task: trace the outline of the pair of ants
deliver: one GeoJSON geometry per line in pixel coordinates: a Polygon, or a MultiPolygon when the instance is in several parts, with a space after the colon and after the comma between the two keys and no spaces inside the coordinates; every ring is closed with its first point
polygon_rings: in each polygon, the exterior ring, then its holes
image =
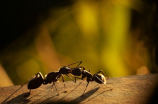
{"type": "MultiPolygon", "coordinates": [[[[87,84],[85,89],[83,93],[84,94],[86,90],[87,86],[88,86],[90,81],[96,81],[97,83],[106,85],[106,79],[109,79],[106,77],[105,76],[103,71],[100,71],[96,73],[93,76],[90,72],[90,69],[89,71],[85,70],[86,69],[82,66],[78,66],[83,62],[81,61],[77,62],[70,64],[59,69],[59,71],[54,71],[47,74],[49,75],[45,75],[45,79],[43,76],[39,71],[38,73],[34,75],[34,77],[29,80],[28,85],[28,89],[30,90],[29,93],[31,92],[31,89],[35,89],[41,86],[42,84],[45,85],[49,83],[50,85],[53,81],[52,88],[54,84],[56,90],[59,96],[59,93],[56,87],[55,82],[57,82],[58,81],[61,76],[62,78],[62,80],[64,84],[64,89],[65,87],[65,83],[63,75],[65,75],[69,77],[75,84],[76,82],[76,78],[83,80],[83,79],[87,77],[87,84]],[[76,64],[78,63],[78,65],[74,68],[73,68],[68,67],[74,64],[76,64]],[[67,74],[70,74],[75,78],[75,82],[71,77],[67,74]],[[81,76],[82,74],[82,77],[80,78],[76,76],[81,76]]],[[[67,92],[66,90],[65,92],[67,92]]]]}

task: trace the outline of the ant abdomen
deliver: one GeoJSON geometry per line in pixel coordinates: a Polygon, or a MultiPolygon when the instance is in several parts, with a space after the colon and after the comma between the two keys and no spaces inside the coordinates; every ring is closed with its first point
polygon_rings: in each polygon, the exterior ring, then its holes
{"type": "Polygon", "coordinates": [[[41,86],[43,82],[43,79],[41,78],[34,78],[30,80],[28,84],[28,89],[35,89],[41,86]]]}
{"type": "Polygon", "coordinates": [[[104,75],[100,74],[96,74],[93,78],[94,78],[93,81],[94,79],[97,83],[101,84],[105,83],[104,84],[106,83],[106,79],[104,75]]]}
{"type": "Polygon", "coordinates": [[[36,74],[35,75],[28,83],[28,89],[35,89],[39,87],[43,84],[44,79],[42,74],[39,72],[36,74]]]}

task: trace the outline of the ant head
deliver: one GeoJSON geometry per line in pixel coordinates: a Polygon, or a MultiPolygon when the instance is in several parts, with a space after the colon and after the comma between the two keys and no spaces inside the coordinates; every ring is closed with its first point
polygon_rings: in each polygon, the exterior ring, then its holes
{"type": "Polygon", "coordinates": [[[59,73],[66,74],[72,73],[72,72],[71,68],[67,66],[63,66],[63,67],[59,69],[59,73]]]}

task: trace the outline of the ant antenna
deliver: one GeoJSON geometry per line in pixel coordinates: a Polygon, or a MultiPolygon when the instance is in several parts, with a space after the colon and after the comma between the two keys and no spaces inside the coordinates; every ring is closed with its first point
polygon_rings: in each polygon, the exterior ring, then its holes
{"type": "Polygon", "coordinates": [[[71,77],[66,74],[66,76],[68,76],[75,84],[75,82],[71,77]]]}
{"type": "Polygon", "coordinates": [[[83,61],[80,61],[67,65],[68,66],[78,63],[80,63],[75,67],[78,67],[82,62],[83,61]]]}

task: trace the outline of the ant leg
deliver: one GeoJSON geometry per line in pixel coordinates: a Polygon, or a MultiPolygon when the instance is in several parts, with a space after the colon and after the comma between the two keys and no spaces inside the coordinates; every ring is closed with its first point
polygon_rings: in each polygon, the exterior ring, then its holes
{"type": "Polygon", "coordinates": [[[51,90],[53,93],[53,85],[55,84],[52,84],[51,90]]]}
{"type": "Polygon", "coordinates": [[[31,93],[31,89],[30,88],[29,95],[31,93]]]}
{"type": "Polygon", "coordinates": [[[77,77],[73,75],[71,75],[75,78],[75,82],[69,75],[65,74],[75,83],[76,83],[76,78],[81,79],[83,79],[78,77],[77,77]]]}
{"type": "Polygon", "coordinates": [[[100,72],[105,76],[104,72],[101,70],[100,72]]]}
{"type": "MultiPolygon", "coordinates": [[[[84,82],[85,80],[84,78],[79,84],[79,85],[82,84],[83,80],[84,82]]],[[[82,79],[82,78],[81,77],[81,79],[82,79]]]]}
{"type": "MultiPolygon", "coordinates": [[[[101,72],[105,77],[104,71],[103,73],[102,69],[100,72],[99,70],[99,74],[101,72]]],[[[110,77],[106,77],[105,76],[106,80],[110,79],[110,77]]]]}
{"type": "MultiPolygon", "coordinates": [[[[105,76],[104,72],[101,70],[98,72],[96,73],[101,73],[105,76]]],[[[111,77],[106,77],[106,81],[107,80],[111,77]]]]}
{"type": "Polygon", "coordinates": [[[73,80],[72,79],[72,78],[67,75],[74,83],[76,83],[76,78],[81,79],[83,78],[76,77],[76,76],[71,74],[71,76],[73,76],[75,80],[75,81],[73,80]]]}
{"type": "Polygon", "coordinates": [[[76,78],[78,77],[74,76],[75,80],[75,84],[76,82],[76,78]]]}
{"type": "Polygon", "coordinates": [[[96,78],[100,80],[102,83],[103,84],[108,88],[111,88],[112,91],[113,88],[107,86],[106,83],[103,82],[100,78],[96,76],[96,78]]]}
{"type": "Polygon", "coordinates": [[[66,74],[71,80],[75,83],[75,82],[71,77],[66,74]]]}
{"type": "Polygon", "coordinates": [[[85,89],[82,95],[84,94],[89,83],[88,81],[85,89]]]}
{"type": "Polygon", "coordinates": [[[107,84],[103,82],[99,77],[96,76],[94,76],[102,82],[102,84],[106,85],[107,84]]]}
{"type": "Polygon", "coordinates": [[[83,61],[78,61],[80,62],[77,62],[67,65],[68,66],[78,63],[80,63],[76,66],[78,67],[82,62],[83,61]]]}
{"type": "Polygon", "coordinates": [[[101,70],[96,73],[94,74],[101,73],[105,76],[104,72],[101,70]]]}
{"type": "MultiPolygon", "coordinates": [[[[64,83],[65,82],[64,79],[63,74],[62,77],[62,82],[63,80],[64,86],[65,89],[66,89],[65,83],[64,83]]],[[[65,92],[66,93],[68,90],[65,90],[65,92]]]]}
{"type": "Polygon", "coordinates": [[[83,79],[78,77],[75,77],[77,76],[70,74],[74,77],[75,81],[72,82],[76,83],[76,80],[78,78],[79,79],[83,79]]]}
{"type": "Polygon", "coordinates": [[[74,75],[75,80],[75,84],[76,82],[77,77],[79,79],[83,79],[75,76],[74,75]]]}
{"type": "Polygon", "coordinates": [[[54,84],[56,91],[58,94],[59,96],[59,93],[57,89],[54,81],[53,82],[52,88],[54,84]]]}

